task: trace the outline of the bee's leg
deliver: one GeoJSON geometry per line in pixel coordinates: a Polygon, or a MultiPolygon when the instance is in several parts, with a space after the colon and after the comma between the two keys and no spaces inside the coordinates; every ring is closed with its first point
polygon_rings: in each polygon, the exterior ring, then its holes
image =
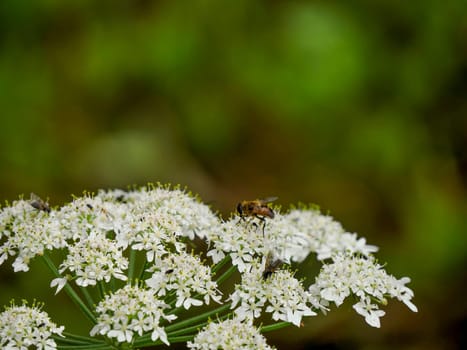
{"type": "Polygon", "coordinates": [[[266,222],[265,218],[258,215],[255,215],[255,217],[259,219],[261,222],[262,220],[262,231],[264,237],[265,234],[265,228],[266,222]]]}
{"type": "Polygon", "coordinates": [[[258,224],[254,221],[252,217],[251,217],[249,222],[250,222],[253,227],[255,227],[256,230],[258,228],[258,224]]]}

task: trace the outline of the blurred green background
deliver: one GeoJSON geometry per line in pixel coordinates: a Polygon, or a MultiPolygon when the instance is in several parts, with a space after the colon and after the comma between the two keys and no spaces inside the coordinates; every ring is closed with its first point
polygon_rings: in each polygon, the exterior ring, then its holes
{"type": "MultiPolygon", "coordinates": [[[[285,349],[456,349],[467,346],[467,301],[465,297],[467,256],[466,154],[467,126],[467,4],[465,0],[439,1],[222,1],[81,1],[77,2],[1,0],[0,7],[0,197],[2,202],[33,191],[57,205],[69,200],[71,193],[159,181],[184,184],[226,215],[239,200],[275,195],[283,206],[301,201],[317,203],[345,225],[380,247],[379,259],[388,263],[387,271],[399,277],[410,275],[419,312],[415,315],[398,302],[390,302],[380,330],[368,327],[353,311],[350,303],[327,316],[307,319],[305,327],[268,334],[269,343],[285,349]]],[[[47,300],[46,310],[60,323],[74,310],[63,297],[49,299],[49,274],[40,263],[34,264],[31,273],[13,274],[9,263],[0,267],[0,301],[5,305],[11,297],[47,300]]]]}

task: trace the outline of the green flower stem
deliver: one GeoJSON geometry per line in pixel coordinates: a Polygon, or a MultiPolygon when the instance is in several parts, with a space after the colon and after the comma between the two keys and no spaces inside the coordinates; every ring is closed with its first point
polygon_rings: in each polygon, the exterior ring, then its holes
{"type": "Polygon", "coordinates": [[[186,320],[178,322],[170,326],[166,327],[166,329],[165,329],[167,333],[172,332],[181,328],[187,327],[197,323],[201,321],[207,320],[210,317],[214,315],[219,314],[227,310],[231,307],[231,303],[228,303],[216,309],[209,311],[197,316],[192,317],[186,320]]]}
{"type": "Polygon", "coordinates": [[[146,271],[145,271],[147,266],[147,262],[148,263],[146,258],[145,257],[144,263],[142,267],[139,275],[139,279],[138,279],[139,281],[143,280],[144,275],[146,271]]]}
{"type": "MultiPolygon", "coordinates": [[[[189,327],[179,330],[174,331],[170,333],[168,333],[168,337],[175,336],[184,335],[182,334],[190,333],[194,331],[199,331],[199,329],[203,327],[209,323],[210,322],[206,321],[199,324],[189,327]]],[[[227,314],[217,318],[217,320],[221,321],[231,316],[229,315],[231,314],[227,314]]]]}
{"type": "Polygon", "coordinates": [[[72,338],[67,336],[65,338],[58,335],[52,334],[51,336],[58,344],[69,345],[81,345],[98,344],[105,344],[101,341],[97,342],[93,339],[90,341],[81,340],[72,338]]]}
{"type": "Polygon", "coordinates": [[[218,272],[225,264],[231,260],[230,255],[226,255],[225,257],[212,268],[211,269],[212,273],[214,274],[218,272]]]}
{"type": "Polygon", "coordinates": [[[134,277],[136,260],[136,251],[130,247],[129,265],[128,270],[128,280],[132,283],[134,277]]]}
{"type": "Polygon", "coordinates": [[[104,299],[105,293],[106,295],[106,290],[105,285],[103,281],[99,281],[97,285],[98,287],[99,295],[101,299],[104,299]]]}
{"type": "Polygon", "coordinates": [[[278,322],[278,323],[260,327],[260,332],[263,333],[274,331],[288,326],[292,324],[292,323],[284,321],[280,322],[278,322]]]}
{"type": "Polygon", "coordinates": [[[58,349],[63,350],[92,350],[97,349],[108,350],[117,349],[119,348],[112,345],[106,344],[92,344],[90,345],[70,345],[58,346],[58,349]]]}
{"type": "MultiPolygon", "coordinates": [[[[67,281],[64,287],[65,291],[68,295],[73,301],[82,311],[85,315],[94,325],[98,322],[95,317],[71,286],[67,281]]],[[[58,271],[54,264],[48,256],[47,254],[42,255],[43,260],[56,277],[60,278],[62,277],[58,271]]]]}
{"type": "Polygon", "coordinates": [[[88,288],[82,287],[84,286],[79,286],[81,293],[83,294],[89,308],[94,308],[95,304],[96,304],[91,295],[87,289],[88,288]]]}
{"type": "Polygon", "coordinates": [[[112,291],[112,293],[116,291],[117,289],[117,285],[116,280],[115,278],[111,278],[109,282],[111,291],[112,291]]]}
{"type": "Polygon", "coordinates": [[[147,335],[140,337],[134,340],[132,344],[135,349],[138,349],[151,346],[156,346],[164,344],[160,339],[153,341],[151,339],[151,334],[147,334],[147,335]]]}
{"type": "Polygon", "coordinates": [[[199,329],[205,326],[205,325],[209,323],[206,321],[204,322],[203,322],[194,326],[189,327],[181,329],[182,330],[177,330],[167,334],[168,337],[171,337],[183,335],[185,334],[199,331],[199,329]]]}
{"type": "Polygon", "coordinates": [[[175,343],[186,342],[191,340],[195,338],[193,337],[196,335],[189,335],[191,336],[186,336],[172,337],[168,337],[168,341],[172,344],[175,343]]]}
{"type": "MultiPolygon", "coordinates": [[[[170,306],[171,309],[176,310],[174,307],[176,303],[177,299],[176,292],[174,291],[168,294],[166,298],[167,299],[166,303],[170,306]]],[[[180,307],[176,309],[179,309],[184,307],[180,307]]],[[[195,298],[194,296],[193,298],[195,298]]]]}
{"type": "MultiPolygon", "coordinates": [[[[165,330],[167,334],[172,333],[176,330],[196,324],[200,322],[205,322],[209,317],[220,313],[225,311],[229,309],[232,303],[229,303],[218,308],[193,317],[166,327],[165,326],[165,330]]],[[[147,334],[135,340],[134,344],[136,347],[140,346],[144,346],[150,342],[151,338],[151,334],[147,334]]],[[[159,344],[159,340],[155,343],[153,342],[150,344],[154,345],[159,344]]]]}
{"type": "Polygon", "coordinates": [[[75,345],[89,345],[89,343],[84,341],[77,340],[66,338],[61,337],[57,335],[53,335],[51,336],[58,344],[75,345]]]}
{"type": "Polygon", "coordinates": [[[231,265],[229,269],[222,274],[216,281],[218,286],[219,286],[233,274],[236,270],[237,269],[235,265],[231,265]]]}
{"type": "MultiPolygon", "coordinates": [[[[146,347],[152,347],[160,345],[166,345],[160,340],[155,341],[157,342],[143,342],[141,337],[133,343],[133,346],[138,349],[146,347]]],[[[168,337],[168,340],[170,344],[185,342],[189,341],[193,339],[195,335],[190,335],[188,336],[184,336],[168,337]]]]}
{"type": "Polygon", "coordinates": [[[103,343],[103,341],[95,338],[84,336],[79,335],[67,332],[62,332],[62,334],[67,338],[65,338],[58,336],[57,335],[57,339],[71,339],[71,340],[84,342],[88,344],[91,343],[103,343]]]}

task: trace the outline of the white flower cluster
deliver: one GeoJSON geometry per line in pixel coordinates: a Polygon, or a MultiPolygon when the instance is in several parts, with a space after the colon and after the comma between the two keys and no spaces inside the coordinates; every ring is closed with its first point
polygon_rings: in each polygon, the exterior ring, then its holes
{"type": "Polygon", "coordinates": [[[192,305],[199,306],[203,304],[203,301],[197,298],[204,298],[204,303],[208,305],[211,299],[220,304],[220,293],[217,289],[217,283],[212,280],[211,272],[210,268],[202,264],[198,257],[182,252],[183,253],[169,255],[147,270],[153,273],[151,277],[145,280],[146,284],[160,297],[165,296],[167,292],[174,291],[176,296],[176,307],[182,306],[188,310],[192,305]]]}
{"type": "Polygon", "coordinates": [[[250,268],[255,257],[262,256],[267,254],[264,237],[261,224],[256,221],[250,220],[243,220],[238,217],[234,217],[214,229],[208,237],[209,242],[212,246],[207,255],[211,257],[214,263],[221,261],[225,256],[226,253],[230,255],[233,265],[237,266],[238,270],[242,273],[250,268]]]}
{"type": "Polygon", "coordinates": [[[171,189],[167,187],[151,187],[138,191],[132,191],[127,193],[127,197],[123,197],[130,203],[134,203],[131,209],[132,214],[145,222],[148,213],[153,212],[154,231],[158,230],[163,231],[168,234],[173,234],[194,239],[195,237],[204,238],[208,236],[213,226],[219,225],[219,218],[212,212],[208,206],[202,203],[195,197],[191,194],[177,188],[171,189]]]}
{"type": "Polygon", "coordinates": [[[277,215],[276,218],[268,223],[268,238],[271,244],[279,254],[283,261],[292,261],[301,262],[311,253],[317,253],[317,260],[325,260],[341,252],[349,251],[353,253],[359,253],[366,256],[378,250],[376,246],[366,244],[365,238],[358,238],[357,234],[346,232],[340,223],[334,220],[331,216],[321,214],[319,211],[311,209],[295,209],[283,215],[277,215]]]}
{"type": "Polygon", "coordinates": [[[177,188],[147,186],[143,188],[126,192],[121,190],[107,191],[99,191],[97,195],[77,198],[72,202],[61,208],[57,216],[61,221],[62,225],[61,229],[66,237],[71,237],[75,240],[87,235],[92,231],[104,234],[111,232],[115,235],[115,239],[122,248],[126,248],[134,242],[141,242],[147,233],[155,233],[165,241],[175,243],[174,238],[179,237],[187,237],[191,239],[196,237],[204,238],[213,225],[218,225],[219,219],[208,207],[186,192],[177,188]]]}
{"type": "Polygon", "coordinates": [[[69,253],[60,266],[59,272],[63,273],[67,270],[73,273],[76,278],[76,284],[85,287],[89,285],[95,285],[99,281],[109,282],[112,277],[125,281],[127,277],[124,273],[128,266],[128,260],[122,254],[122,250],[118,248],[116,242],[107,238],[99,233],[91,232],[88,236],[68,247],[69,253]]]}
{"type": "MultiPolygon", "coordinates": [[[[208,243],[207,255],[216,264],[221,262],[214,271],[218,272],[225,262],[230,261],[241,274],[241,281],[226,299],[232,303],[229,317],[235,315],[234,319],[207,325],[188,346],[194,349],[270,349],[252,323],[267,312],[274,321],[284,321],[300,326],[304,317],[327,311],[330,304],[341,305],[346,297],[353,296],[359,299],[353,307],[371,326],[378,327],[384,312],[378,307],[387,303],[386,298],[395,298],[403,302],[413,311],[418,311],[411,301],[414,292],[404,285],[409,282],[408,278],[397,279],[387,273],[371,254],[378,250],[356,234],[347,232],[332,217],[308,208],[298,208],[282,214],[278,209],[273,217],[236,216],[224,221],[192,195],[178,188],[148,186],[144,188],[127,191],[100,191],[95,195],[87,194],[58,209],[42,209],[28,201],[20,200],[0,210],[0,265],[10,256],[17,255],[13,265],[15,271],[27,271],[29,262],[35,256],[44,254],[46,250],[65,249],[66,257],[58,268],[59,276],[50,283],[60,291],[70,279],[82,287],[93,286],[100,282],[109,283],[113,278],[128,282],[125,286],[111,292],[97,306],[97,322],[90,335],[103,335],[121,342],[131,343],[139,336],[150,332],[152,341],[169,342],[164,326],[177,317],[168,311],[174,307],[187,309],[212,302],[222,303],[220,287],[212,278],[212,270],[198,255],[186,253],[188,240],[201,239],[208,243]],[[281,264],[301,263],[313,252],[323,266],[314,283],[308,288],[281,264]],[[135,272],[139,267],[138,278],[135,272]]],[[[233,270],[232,266],[217,280],[220,284],[233,270]]],[[[53,271],[57,273],[48,257],[44,257],[53,271]]]]}
{"type": "Polygon", "coordinates": [[[235,286],[235,290],[231,295],[232,305],[239,320],[253,320],[260,317],[263,311],[272,314],[272,319],[276,321],[280,320],[290,322],[296,326],[300,326],[303,316],[313,316],[317,315],[314,310],[326,310],[324,306],[320,304],[317,298],[311,293],[305,290],[300,282],[287,270],[277,271],[267,278],[263,278],[263,269],[258,266],[242,274],[242,279],[241,283],[235,286]]]}
{"type": "Polygon", "coordinates": [[[151,337],[152,341],[160,340],[169,345],[166,332],[161,325],[162,320],[172,321],[178,317],[171,315],[165,314],[165,310],[170,306],[154,296],[154,291],[136,286],[127,285],[112,294],[107,295],[96,307],[96,311],[99,315],[97,320],[98,322],[91,331],[91,335],[101,334],[111,338],[116,338],[118,342],[126,342],[130,343],[134,338],[135,334],[141,335],[146,332],[152,332],[151,337]]]}
{"type": "Polygon", "coordinates": [[[55,217],[55,213],[48,213],[34,208],[29,201],[23,200],[19,200],[12,203],[12,205],[4,207],[0,212],[0,265],[4,263],[9,256],[16,256],[13,266],[15,272],[29,270],[29,263],[31,259],[37,255],[42,255],[45,249],[52,250],[50,249],[62,248],[66,246],[66,241],[61,232],[59,222],[55,217]]]}
{"type": "Polygon", "coordinates": [[[235,217],[223,223],[220,230],[212,234],[213,243],[208,255],[216,262],[221,260],[226,253],[230,254],[233,263],[242,273],[242,282],[230,297],[239,319],[252,319],[260,317],[265,307],[265,312],[272,312],[273,319],[287,321],[299,326],[302,316],[314,315],[317,310],[326,311],[330,301],[340,305],[345,297],[353,294],[361,299],[353,308],[364,317],[368,324],[379,328],[379,318],[385,314],[372,301],[378,300],[380,304],[387,304],[386,298],[396,298],[404,302],[414,312],[417,308],[410,302],[414,292],[404,286],[408,279],[397,280],[376,263],[371,253],[377,251],[377,247],[366,244],[365,238],[358,238],[356,234],[346,232],[341,225],[330,216],[324,215],[315,210],[295,209],[285,214],[276,213],[274,219],[263,222],[255,218],[242,219],[235,217]],[[271,278],[265,280],[261,277],[265,270],[257,269],[262,259],[269,254],[286,263],[303,261],[311,253],[317,253],[317,259],[325,262],[331,260],[332,264],[324,264],[323,270],[315,283],[304,293],[304,285],[289,273],[283,270],[276,271],[271,278]]]}
{"type": "Polygon", "coordinates": [[[332,263],[324,264],[319,275],[316,277],[316,281],[310,288],[315,294],[318,290],[321,298],[329,302],[333,302],[338,306],[344,302],[344,299],[352,295],[360,300],[353,306],[357,313],[365,317],[365,321],[370,325],[374,327],[380,327],[380,319],[385,313],[379,309],[377,303],[387,305],[386,297],[395,298],[406,304],[410,310],[417,312],[417,308],[411,301],[414,294],[412,290],[404,285],[411,280],[405,277],[398,280],[394,276],[388,275],[381,265],[378,264],[372,256],[367,257],[355,255],[348,253],[342,253],[333,257],[332,263]]]}
{"type": "Polygon", "coordinates": [[[61,336],[65,326],[57,327],[50,319],[47,313],[41,310],[41,307],[35,305],[29,306],[25,304],[20,306],[12,305],[0,314],[0,349],[21,350],[33,347],[37,349],[51,350],[58,348],[52,336],[53,334],[61,336]]]}
{"type": "Polygon", "coordinates": [[[194,340],[187,343],[187,347],[190,349],[209,350],[215,350],[219,349],[228,350],[269,350],[276,349],[266,344],[265,338],[261,334],[257,328],[248,323],[235,318],[230,320],[226,320],[221,322],[211,322],[195,336],[194,340]]]}

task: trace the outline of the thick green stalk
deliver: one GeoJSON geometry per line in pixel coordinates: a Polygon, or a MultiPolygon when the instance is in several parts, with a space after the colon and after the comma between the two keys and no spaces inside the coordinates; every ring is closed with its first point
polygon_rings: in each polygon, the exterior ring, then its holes
{"type": "Polygon", "coordinates": [[[171,344],[176,343],[185,342],[189,341],[193,339],[195,335],[191,335],[189,336],[185,336],[173,337],[169,337],[168,340],[171,344]]]}
{"type": "Polygon", "coordinates": [[[119,348],[112,345],[106,344],[91,344],[89,345],[70,345],[58,346],[58,349],[63,350],[96,350],[100,349],[105,350],[110,350],[117,349],[119,348]]]}
{"type": "Polygon", "coordinates": [[[209,311],[197,316],[192,317],[183,321],[181,321],[169,326],[165,329],[167,333],[195,324],[201,321],[207,320],[208,318],[212,316],[223,312],[231,307],[231,303],[228,303],[216,309],[209,311]]]}
{"type": "Polygon", "coordinates": [[[143,280],[145,272],[147,265],[147,260],[145,256],[145,259],[139,275],[139,279],[138,279],[139,281],[143,280]]]}
{"type": "MultiPolygon", "coordinates": [[[[231,302],[218,308],[190,318],[176,323],[169,326],[165,327],[165,330],[167,334],[174,331],[185,327],[189,327],[193,325],[201,322],[205,322],[210,317],[214,315],[219,314],[230,308],[231,302]]],[[[148,342],[151,338],[151,334],[146,334],[139,338],[134,342],[135,346],[140,346],[148,342]]]]}
{"type": "MultiPolygon", "coordinates": [[[[166,345],[160,340],[155,341],[157,342],[143,342],[139,339],[133,343],[134,347],[139,349],[142,348],[149,347],[153,347],[159,345],[166,345]]],[[[169,337],[168,338],[169,343],[171,344],[185,342],[189,341],[193,339],[195,335],[189,335],[189,336],[169,337]]]]}
{"type": "Polygon", "coordinates": [[[85,299],[87,303],[87,306],[91,308],[94,308],[95,304],[95,302],[92,297],[87,288],[82,286],[79,286],[81,292],[84,296],[85,299]]]}
{"type": "Polygon", "coordinates": [[[237,269],[236,266],[232,265],[233,266],[230,266],[228,270],[223,273],[216,281],[218,286],[219,286],[233,274],[236,270],[237,269]]]}
{"type": "Polygon", "coordinates": [[[260,327],[260,332],[263,333],[274,331],[291,325],[292,323],[284,321],[280,322],[278,322],[278,323],[260,327]]]}
{"type": "Polygon", "coordinates": [[[61,333],[66,337],[64,338],[56,335],[57,339],[69,339],[75,341],[80,341],[88,344],[91,343],[103,343],[103,341],[95,338],[85,336],[77,335],[72,333],[66,332],[61,333]]]}
{"type": "Polygon", "coordinates": [[[62,345],[89,345],[89,342],[78,340],[76,340],[68,338],[64,338],[57,335],[51,335],[51,337],[55,340],[57,344],[62,345]]]}
{"type": "MultiPolygon", "coordinates": [[[[173,331],[167,335],[170,337],[171,336],[177,336],[181,335],[195,331],[197,332],[199,329],[203,327],[209,323],[210,322],[206,321],[196,325],[179,330],[173,331]]],[[[231,314],[227,314],[217,318],[216,320],[221,321],[231,316],[229,315],[231,314]]]]}
{"type": "Polygon", "coordinates": [[[212,273],[217,273],[226,263],[230,261],[230,255],[226,255],[225,257],[212,268],[211,269],[212,273]]]}
{"type": "Polygon", "coordinates": [[[100,299],[104,299],[104,298],[106,294],[106,290],[105,285],[103,281],[99,281],[97,284],[98,289],[99,293],[100,299]]]}
{"type": "Polygon", "coordinates": [[[128,280],[129,280],[131,284],[133,281],[135,271],[136,257],[136,251],[130,248],[129,264],[128,271],[128,280]]]}

